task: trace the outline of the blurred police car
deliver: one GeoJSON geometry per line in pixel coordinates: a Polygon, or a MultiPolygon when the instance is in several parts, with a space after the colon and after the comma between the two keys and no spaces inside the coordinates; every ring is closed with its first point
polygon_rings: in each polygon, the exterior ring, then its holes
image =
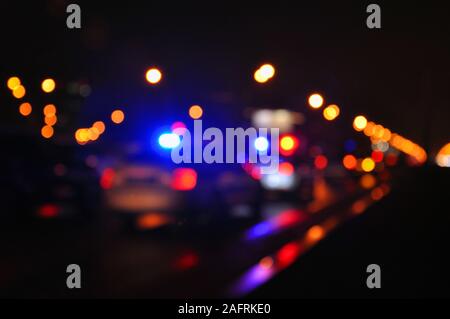
{"type": "Polygon", "coordinates": [[[100,183],[104,191],[105,204],[108,210],[113,212],[122,220],[140,229],[152,229],[161,227],[175,221],[179,212],[183,205],[184,199],[183,192],[194,188],[196,183],[196,176],[190,171],[179,171],[173,173],[161,167],[144,163],[126,163],[113,168],[108,168],[104,169],[101,176],[100,183]]]}

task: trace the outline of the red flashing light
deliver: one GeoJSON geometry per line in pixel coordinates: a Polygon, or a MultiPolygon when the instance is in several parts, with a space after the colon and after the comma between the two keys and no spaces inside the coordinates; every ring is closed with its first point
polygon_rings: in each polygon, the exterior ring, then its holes
{"type": "Polygon", "coordinates": [[[191,190],[195,188],[197,183],[197,174],[195,170],[186,168],[179,168],[181,169],[176,169],[173,171],[172,180],[172,188],[176,190],[183,191],[187,191],[191,190]]]}
{"type": "Polygon", "coordinates": [[[254,166],[253,169],[252,169],[250,174],[253,179],[257,180],[261,180],[261,170],[258,166],[254,166]]]}
{"type": "Polygon", "coordinates": [[[294,242],[284,245],[277,254],[277,260],[278,264],[282,267],[286,267],[293,263],[300,254],[300,245],[294,242]]]}
{"type": "Polygon", "coordinates": [[[186,126],[183,122],[176,122],[172,124],[171,128],[173,133],[177,134],[178,135],[184,135],[187,129],[186,126]]]}
{"type": "Polygon", "coordinates": [[[283,212],[275,218],[275,222],[277,226],[283,228],[291,226],[304,221],[307,219],[307,215],[303,212],[298,210],[288,210],[283,212]]]}
{"type": "Polygon", "coordinates": [[[114,176],[115,178],[115,173],[113,169],[109,168],[108,168],[104,170],[100,179],[100,186],[104,189],[108,189],[112,188],[113,184],[114,176]]]}

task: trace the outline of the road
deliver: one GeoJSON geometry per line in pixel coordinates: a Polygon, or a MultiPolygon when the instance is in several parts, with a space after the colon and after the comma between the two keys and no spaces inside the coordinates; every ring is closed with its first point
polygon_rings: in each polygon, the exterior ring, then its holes
{"type": "Polygon", "coordinates": [[[312,205],[280,209],[265,220],[258,222],[237,223],[227,228],[194,229],[172,226],[149,233],[133,233],[118,231],[103,220],[77,224],[53,221],[43,223],[39,221],[26,227],[4,229],[1,234],[2,257],[0,264],[0,295],[7,297],[53,297],[76,298],[84,297],[167,298],[202,298],[251,296],[262,297],[285,297],[398,296],[434,295],[441,292],[437,283],[429,280],[438,280],[445,272],[445,232],[450,222],[448,212],[441,211],[447,202],[448,188],[439,188],[434,180],[439,175],[439,182],[448,181],[448,177],[434,172],[432,177],[423,169],[395,189],[383,184],[384,195],[373,200],[370,191],[339,198],[324,205],[312,205]],[[371,263],[379,263],[383,270],[383,293],[369,291],[365,286],[365,267],[371,263]],[[74,263],[80,265],[82,270],[82,290],[70,290],[66,288],[66,266],[74,263]],[[421,290],[427,286],[436,290],[421,290]]]}
{"type": "Polygon", "coordinates": [[[284,272],[274,280],[252,293],[250,297],[273,297],[277,291],[277,297],[298,298],[304,297],[313,298],[437,298],[450,297],[450,277],[448,273],[450,262],[448,255],[450,240],[449,234],[450,224],[450,206],[449,202],[450,172],[444,169],[421,168],[412,172],[408,179],[404,180],[401,187],[393,191],[391,195],[374,205],[364,214],[350,221],[325,239],[300,261],[284,272]],[[374,263],[381,266],[381,289],[369,290],[366,285],[366,266],[374,263]]]}

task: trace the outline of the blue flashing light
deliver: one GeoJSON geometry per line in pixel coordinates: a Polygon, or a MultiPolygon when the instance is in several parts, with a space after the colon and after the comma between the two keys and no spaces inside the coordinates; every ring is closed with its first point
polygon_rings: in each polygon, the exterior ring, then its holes
{"type": "Polygon", "coordinates": [[[263,137],[259,137],[255,139],[254,144],[255,149],[260,152],[265,152],[268,150],[269,146],[269,142],[267,138],[263,137]]]}
{"type": "Polygon", "coordinates": [[[158,142],[161,147],[167,149],[171,149],[175,148],[179,146],[181,142],[179,135],[178,135],[174,133],[165,133],[161,135],[160,136],[158,142]]]}
{"type": "Polygon", "coordinates": [[[247,233],[247,239],[251,239],[250,240],[259,238],[264,237],[274,232],[275,228],[273,224],[268,221],[264,221],[252,227],[247,233]]]}

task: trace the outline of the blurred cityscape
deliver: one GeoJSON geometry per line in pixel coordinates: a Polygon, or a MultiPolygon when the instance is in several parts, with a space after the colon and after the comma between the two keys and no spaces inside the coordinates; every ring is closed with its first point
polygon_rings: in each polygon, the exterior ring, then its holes
{"type": "MultiPolygon", "coordinates": [[[[82,29],[67,29],[67,0],[48,0],[24,4],[2,3],[0,71],[0,138],[2,142],[0,200],[0,297],[7,298],[200,298],[409,297],[449,297],[450,279],[446,275],[450,220],[450,110],[448,90],[450,84],[449,27],[438,7],[408,8],[391,6],[383,10],[383,28],[376,30],[367,29],[365,6],[310,4],[294,15],[265,8],[208,14],[159,11],[151,4],[80,3],[82,29]],[[170,152],[181,144],[187,130],[193,131],[194,120],[202,120],[205,128],[279,128],[279,167],[275,173],[263,174],[259,163],[173,163],[170,152]],[[366,287],[367,265],[381,265],[383,289],[371,290],[366,287]],[[82,268],[82,289],[68,289],[66,267],[74,263],[82,268]]],[[[247,150],[260,154],[273,151],[270,135],[246,139],[247,150]]]]}

